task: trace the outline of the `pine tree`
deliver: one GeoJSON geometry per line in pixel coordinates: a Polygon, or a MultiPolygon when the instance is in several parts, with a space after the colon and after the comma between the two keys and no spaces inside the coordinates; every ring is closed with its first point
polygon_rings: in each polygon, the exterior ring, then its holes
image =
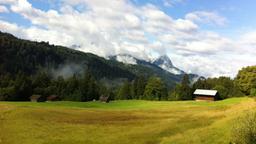
{"type": "Polygon", "coordinates": [[[181,94],[181,98],[179,99],[186,100],[191,100],[192,98],[192,91],[190,87],[189,75],[188,74],[184,74],[181,84],[181,92],[180,90],[181,94]]]}
{"type": "Polygon", "coordinates": [[[192,88],[191,90],[190,85],[189,76],[186,74],[184,74],[182,81],[180,84],[177,84],[173,91],[171,93],[169,97],[169,99],[174,100],[191,100],[192,98],[192,88]]]}
{"type": "Polygon", "coordinates": [[[25,101],[29,100],[29,98],[32,94],[32,83],[30,78],[26,76],[22,73],[18,73],[20,74],[17,74],[14,84],[15,94],[16,92],[15,96],[10,99],[11,100],[25,101]]]}
{"type": "Polygon", "coordinates": [[[167,100],[167,90],[165,85],[161,79],[157,77],[151,77],[148,82],[145,88],[144,95],[143,94],[143,99],[152,100],[167,100]]]}
{"type": "Polygon", "coordinates": [[[139,76],[137,84],[137,97],[138,99],[142,99],[145,89],[146,83],[145,77],[143,76],[139,76]]]}
{"type": "Polygon", "coordinates": [[[131,95],[131,89],[130,85],[128,81],[124,82],[124,83],[121,87],[118,93],[118,99],[131,99],[132,98],[131,95]]]}
{"type": "Polygon", "coordinates": [[[132,81],[131,88],[131,93],[132,99],[138,99],[139,95],[138,97],[138,80],[136,77],[135,80],[132,81]]]}
{"type": "MultiPolygon", "coordinates": [[[[78,89],[79,87],[79,82],[77,76],[74,74],[71,78],[67,79],[66,86],[67,84],[65,91],[65,100],[73,100],[74,98],[74,96],[76,96],[80,98],[81,97],[80,92],[78,89]],[[73,94],[76,93],[76,95],[73,94]],[[80,95],[77,95],[78,94],[80,95]]],[[[81,101],[82,100],[76,99],[77,101],[81,101]]]]}
{"type": "Polygon", "coordinates": [[[61,99],[63,99],[65,94],[65,91],[64,91],[66,88],[66,84],[64,78],[61,76],[59,76],[55,82],[56,88],[56,92],[59,97],[61,97],[61,99]]]}

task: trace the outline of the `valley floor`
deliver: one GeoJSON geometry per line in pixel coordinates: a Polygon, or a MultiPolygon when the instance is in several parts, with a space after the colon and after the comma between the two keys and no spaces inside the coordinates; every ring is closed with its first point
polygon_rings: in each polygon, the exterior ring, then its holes
{"type": "Polygon", "coordinates": [[[109,103],[89,102],[84,103],[80,102],[51,102],[41,103],[19,102],[0,102],[0,144],[104,144],[188,144],[215,144],[219,143],[221,144],[230,142],[230,132],[231,128],[234,123],[236,118],[244,112],[255,107],[256,103],[253,99],[247,98],[233,98],[222,101],[214,102],[197,102],[193,101],[173,102],[139,101],[134,100],[128,101],[113,101],[109,103]]]}

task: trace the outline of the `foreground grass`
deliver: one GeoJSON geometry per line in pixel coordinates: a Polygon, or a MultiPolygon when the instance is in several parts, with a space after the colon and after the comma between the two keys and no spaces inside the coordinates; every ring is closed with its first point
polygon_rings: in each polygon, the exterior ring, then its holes
{"type": "Polygon", "coordinates": [[[255,103],[253,99],[247,98],[233,98],[217,102],[196,102],[192,101],[174,102],[138,101],[133,100],[129,101],[115,101],[108,104],[96,102],[55,102],[41,103],[19,102],[0,102],[0,144],[20,144],[22,143],[31,144],[103,144],[101,143],[110,144],[114,143],[127,144],[184,144],[201,144],[210,143],[214,144],[219,143],[230,143],[230,130],[235,118],[247,110],[255,107],[255,103]]]}

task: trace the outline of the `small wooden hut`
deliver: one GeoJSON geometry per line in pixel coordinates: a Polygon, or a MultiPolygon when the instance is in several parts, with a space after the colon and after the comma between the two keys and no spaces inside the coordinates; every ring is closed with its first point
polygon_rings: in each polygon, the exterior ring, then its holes
{"type": "Polygon", "coordinates": [[[216,90],[199,89],[198,89],[196,89],[193,94],[195,96],[195,100],[198,101],[213,101],[217,100],[218,95],[218,91],[216,90]]]}
{"type": "Polygon", "coordinates": [[[99,101],[102,102],[109,103],[110,99],[110,98],[111,97],[102,95],[101,97],[100,95],[99,101]]]}

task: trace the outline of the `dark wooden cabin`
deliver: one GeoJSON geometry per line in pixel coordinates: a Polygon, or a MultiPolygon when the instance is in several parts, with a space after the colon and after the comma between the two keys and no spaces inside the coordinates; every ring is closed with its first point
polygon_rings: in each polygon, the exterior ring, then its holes
{"type": "Polygon", "coordinates": [[[100,96],[99,101],[102,102],[109,103],[110,99],[110,97],[108,96],[102,96],[104,95],[100,96]]]}
{"type": "Polygon", "coordinates": [[[49,101],[60,101],[60,97],[56,95],[51,95],[46,98],[48,102],[49,101]]]}
{"type": "Polygon", "coordinates": [[[216,90],[212,90],[200,89],[196,89],[193,94],[195,96],[195,100],[198,101],[213,101],[217,100],[218,95],[218,91],[216,90]]]}

